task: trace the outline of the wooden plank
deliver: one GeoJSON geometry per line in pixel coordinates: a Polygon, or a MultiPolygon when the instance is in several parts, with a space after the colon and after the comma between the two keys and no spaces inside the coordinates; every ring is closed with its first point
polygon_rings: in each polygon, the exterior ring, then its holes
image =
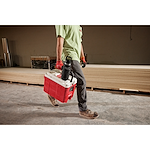
{"type": "MultiPolygon", "coordinates": [[[[112,89],[121,89],[137,91],[146,92],[150,92],[150,66],[129,66],[113,65],[87,65],[86,67],[82,69],[86,80],[87,87],[91,87],[91,91],[93,88],[112,89]]],[[[44,85],[44,74],[50,70],[46,69],[42,69],[22,68],[15,68],[11,67],[13,68],[0,68],[0,80],[15,82],[19,82],[29,84],[39,84],[44,85]]]]}
{"type": "Polygon", "coordinates": [[[15,82],[18,82],[30,84],[39,84],[43,85],[44,83],[44,76],[47,71],[48,73],[48,69],[39,69],[23,68],[1,68],[0,71],[0,80],[15,82]]]}
{"type": "Polygon", "coordinates": [[[88,66],[82,69],[85,77],[86,78],[86,82],[88,87],[100,88],[111,89],[121,89],[119,88],[126,89],[130,89],[147,92],[150,92],[150,66],[133,66],[128,65],[124,66],[120,65],[86,65],[88,66]]]}

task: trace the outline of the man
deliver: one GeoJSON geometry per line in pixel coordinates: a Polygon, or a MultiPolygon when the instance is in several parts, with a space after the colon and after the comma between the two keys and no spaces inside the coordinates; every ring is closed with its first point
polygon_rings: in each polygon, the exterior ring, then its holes
{"type": "MultiPolygon", "coordinates": [[[[91,119],[97,118],[98,117],[98,113],[97,112],[93,112],[88,109],[87,108],[87,103],[86,105],[87,99],[86,87],[86,83],[80,64],[80,60],[83,61],[84,64],[87,64],[86,63],[83,50],[82,41],[82,27],[78,25],[56,25],[55,28],[56,29],[57,41],[56,51],[57,57],[56,67],[57,69],[61,69],[63,65],[63,62],[61,61],[65,61],[66,56],[70,56],[72,58],[72,62],[71,64],[74,75],[77,79],[77,94],[79,111],[79,115],[86,118],[91,119]]],[[[49,95],[48,96],[50,101],[52,105],[58,107],[59,105],[55,99],[49,95]]]]}

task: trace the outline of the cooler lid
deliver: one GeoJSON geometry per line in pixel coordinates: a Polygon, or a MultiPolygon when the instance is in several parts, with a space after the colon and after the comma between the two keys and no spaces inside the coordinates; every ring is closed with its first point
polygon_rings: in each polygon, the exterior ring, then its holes
{"type": "Polygon", "coordinates": [[[72,82],[70,82],[72,77],[72,76],[69,75],[69,79],[65,81],[58,77],[61,73],[63,71],[56,69],[52,70],[51,70],[45,74],[45,78],[46,77],[57,83],[62,86],[66,88],[68,88],[73,85],[77,83],[77,79],[74,77],[73,76],[72,82]]]}

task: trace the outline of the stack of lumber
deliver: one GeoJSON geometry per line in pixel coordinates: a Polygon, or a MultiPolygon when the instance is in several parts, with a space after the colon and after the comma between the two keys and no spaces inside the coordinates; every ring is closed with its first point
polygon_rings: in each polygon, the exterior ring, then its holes
{"type": "Polygon", "coordinates": [[[142,65],[87,65],[86,67],[82,69],[86,80],[87,87],[96,88],[110,89],[119,90],[139,91],[142,92],[150,92],[150,66],[142,65]]]}
{"type": "Polygon", "coordinates": [[[48,73],[48,69],[39,69],[23,68],[18,68],[13,67],[9,68],[0,68],[0,80],[13,82],[17,82],[29,84],[38,84],[43,85],[44,83],[44,76],[47,71],[48,73]]]}
{"type": "MultiPolygon", "coordinates": [[[[142,66],[132,65],[134,66],[128,65],[87,65],[86,67],[82,69],[85,77],[86,79],[86,83],[87,87],[96,88],[106,89],[121,90],[137,91],[144,92],[150,92],[150,66],[146,66],[140,65],[142,66]]],[[[0,80],[14,82],[18,82],[30,84],[39,84],[43,85],[44,83],[44,77],[45,73],[49,71],[48,69],[42,69],[22,68],[16,68],[13,67],[9,68],[0,68],[0,80]]]]}

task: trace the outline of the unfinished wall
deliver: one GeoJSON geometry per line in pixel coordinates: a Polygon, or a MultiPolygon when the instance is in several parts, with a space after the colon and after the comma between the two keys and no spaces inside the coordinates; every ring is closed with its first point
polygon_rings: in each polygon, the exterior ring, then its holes
{"type": "MultiPolygon", "coordinates": [[[[150,26],[93,26],[83,26],[83,44],[85,53],[87,53],[88,62],[94,64],[150,64],[150,26]]],[[[30,67],[30,56],[37,55],[45,55],[56,56],[56,51],[55,53],[56,45],[55,29],[54,26],[0,26],[0,39],[5,36],[8,40],[9,44],[9,48],[12,54],[13,54],[13,58],[14,62],[20,66],[25,67],[30,67]]],[[[2,42],[0,42],[0,58],[4,57],[3,56],[2,49],[2,42]]]]}
{"type": "Polygon", "coordinates": [[[98,26],[90,26],[92,27],[85,26],[83,32],[84,30],[84,49],[85,51],[88,55],[88,60],[90,63],[111,64],[150,64],[150,26],[98,26]]]}
{"type": "MultiPolygon", "coordinates": [[[[30,67],[30,56],[47,56],[45,55],[55,56],[56,51],[55,49],[56,45],[55,30],[54,26],[24,26],[20,27],[14,26],[16,27],[1,27],[0,30],[0,38],[5,37],[8,39],[9,44],[9,48],[11,52],[12,55],[13,53],[13,61],[20,66],[26,67],[30,67]]],[[[0,42],[0,51],[2,52],[2,45],[0,42]]],[[[2,58],[2,53],[1,55],[2,58]]]]}

